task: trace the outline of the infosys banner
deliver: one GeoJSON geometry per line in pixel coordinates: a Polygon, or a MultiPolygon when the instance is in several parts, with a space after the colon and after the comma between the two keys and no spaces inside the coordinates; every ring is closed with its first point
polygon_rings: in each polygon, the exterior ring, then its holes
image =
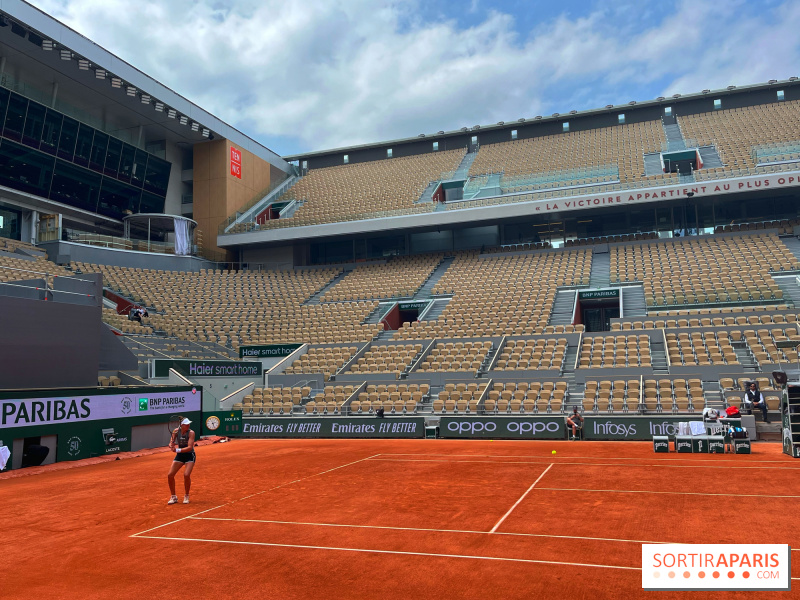
{"type": "Polygon", "coordinates": [[[243,419],[242,435],[246,437],[271,438],[424,438],[424,419],[420,417],[392,417],[383,419],[354,417],[352,418],[303,418],[297,419],[285,418],[247,418],[243,419]]]}
{"type": "Polygon", "coordinates": [[[147,390],[140,388],[125,392],[106,394],[98,394],[96,390],[53,390],[58,395],[46,396],[44,390],[37,391],[38,397],[20,398],[10,397],[14,392],[5,392],[0,400],[0,429],[6,429],[57,424],[76,423],[101,420],[162,415],[182,414],[201,410],[202,389],[189,387],[147,390]]]}
{"type": "Polygon", "coordinates": [[[442,417],[440,421],[439,436],[445,438],[545,439],[564,439],[566,435],[566,427],[565,416],[522,416],[506,417],[484,416],[442,417]]]}
{"type": "Polygon", "coordinates": [[[263,365],[259,362],[251,362],[216,360],[159,359],[154,359],[154,377],[159,378],[168,377],[170,368],[187,377],[261,377],[263,373],[263,365]]]}
{"type": "Polygon", "coordinates": [[[701,417],[677,416],[653,416],[611,417],[587,416],[584,421],[583,434],[585,440],[651,440],[653,436],[675,436],[678,431],[678,422],[701,421],[701,417]]]}

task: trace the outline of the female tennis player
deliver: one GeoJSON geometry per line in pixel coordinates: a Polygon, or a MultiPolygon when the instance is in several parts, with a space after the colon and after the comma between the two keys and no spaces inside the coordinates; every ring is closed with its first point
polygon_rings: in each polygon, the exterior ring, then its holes
{"type": "Polygon", "coordinates": [[[175,475],[185,464],[184,479],[185,494],[183,504],[189,504],[189,495],[191,483],[191,473],[195,464],[196,456],[194,451],[195,433],[190,427],[191,422],[188,418],[184,418],[181,422],[179,427],[173,431],[169,445],[170,450],[176,453],[168,474],[168,482],[171,494],[168,505],[176,504],[178,500],[175,487],[175,475]]]}

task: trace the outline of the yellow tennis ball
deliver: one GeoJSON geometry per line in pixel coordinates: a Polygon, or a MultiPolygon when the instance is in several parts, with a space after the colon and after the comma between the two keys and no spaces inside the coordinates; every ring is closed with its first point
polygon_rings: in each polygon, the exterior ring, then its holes
{"type": "Polygon", "coordinates": [[[552,453],[554,455],[557,453],[556,450],[553,450],[552,453]]]}

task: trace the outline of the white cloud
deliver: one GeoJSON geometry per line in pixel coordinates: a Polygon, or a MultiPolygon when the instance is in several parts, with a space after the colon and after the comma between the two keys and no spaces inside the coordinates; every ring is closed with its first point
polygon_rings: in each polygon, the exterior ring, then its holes
{"type": "MultiPolygon", "coordinates": [[[[278,152],[325,148],[408,136],[591,106],[586,101],[623,102],[655,96],[788,77],[799,62],[800,5],[789,0],[752,17],[741,2],[717,3],[700,0],[678,4],[670,14],[643,19],[630,4],[573,17],[561,16],[519,36],[514,16],[491,10],[473,27],[462,28],[454,21],[417,18],[417,1],[370,0],[283,2],[272,0],[139,0],[134,6],[121,0],[33,0],[36,5],[231,124],[240,126],[278,152]],[[648,29],[637,30],[646,19],[648,29]]],[[[479,12],[478,1],[469,6],[479,12]]]]}

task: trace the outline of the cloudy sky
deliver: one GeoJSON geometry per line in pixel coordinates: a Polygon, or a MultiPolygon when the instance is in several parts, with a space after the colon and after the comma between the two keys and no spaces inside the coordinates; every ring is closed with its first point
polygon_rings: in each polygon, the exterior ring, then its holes
{"type": "Polygon", "coordinates": [[[32,3],[280,154],[344,146],[547,114],[592,108],[669,95],[800,76],[800,4],[797,0],[727,1],[679,0],[673,3],[644,0],[494,0],[343,0],[31,0],[32,3]]]}

